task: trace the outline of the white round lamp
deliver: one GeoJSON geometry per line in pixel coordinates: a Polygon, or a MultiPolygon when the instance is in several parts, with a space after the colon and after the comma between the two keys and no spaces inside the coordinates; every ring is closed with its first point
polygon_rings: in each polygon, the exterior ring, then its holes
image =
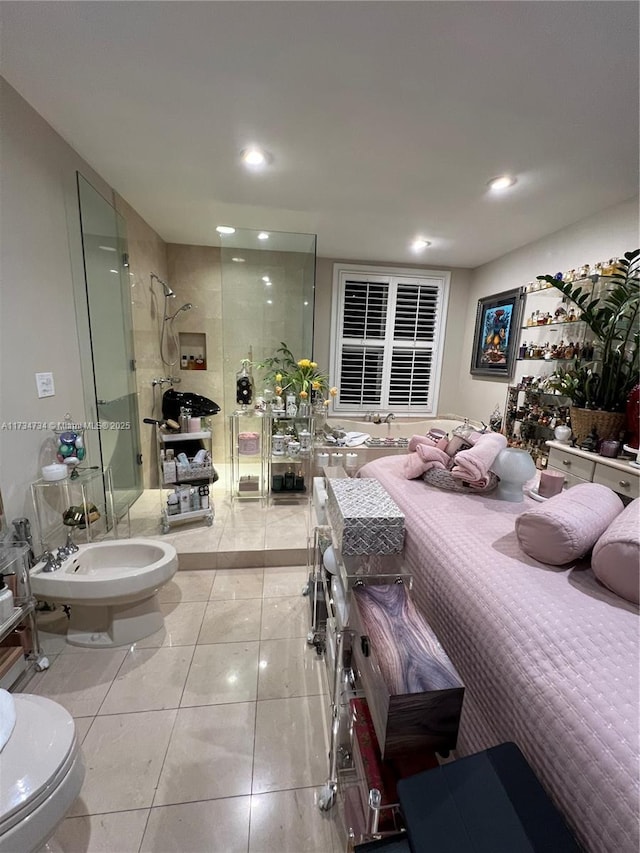
{"type": "Polygon", "coordinates": [[[531,455],[525,450],[514,448],[504,448],[498,455],[491,468],[500,480],[497,491],[497,497],[502,500],[513,502],[523,502],[523,485],[535,476],[536,468],[531,455]]]}

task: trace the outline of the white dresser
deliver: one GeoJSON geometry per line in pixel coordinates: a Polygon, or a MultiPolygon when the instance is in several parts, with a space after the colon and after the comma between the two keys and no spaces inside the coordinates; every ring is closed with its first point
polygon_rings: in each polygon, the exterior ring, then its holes
{"type": "Polygon", "coordinates": [[[632,499],[640,497],[640,469],[621,459],[611,459],[598,454],[574,448],[554,440],[545,442],[549,448],[548,469],[564,473],[568,487],[585,482],[593,482],[605,485],[626,498],[632,499]]]}

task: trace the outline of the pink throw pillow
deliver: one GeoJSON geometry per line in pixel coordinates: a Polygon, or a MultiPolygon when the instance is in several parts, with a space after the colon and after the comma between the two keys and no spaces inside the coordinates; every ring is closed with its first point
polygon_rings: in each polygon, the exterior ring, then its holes
{"type": "Polygon", "coordinates": [[[640,499],[636,499],[614,520],[600,537],[594,546],[591,564],[595,575],[605,586],[623,598],[636,604],[640,603],[640,499]]]}
{"type": "Polygon", "coordinates": [[[538,507],[524,512],[516,519],[515,528],[520,545],[524,552],[538,561],[551,565],[563,565],[581,557],[589,551],[614,519],[621,513],[623,506],[621,499],[608,487],[593,483],[584,483],[573,487],[547,501],[538,507]]]}

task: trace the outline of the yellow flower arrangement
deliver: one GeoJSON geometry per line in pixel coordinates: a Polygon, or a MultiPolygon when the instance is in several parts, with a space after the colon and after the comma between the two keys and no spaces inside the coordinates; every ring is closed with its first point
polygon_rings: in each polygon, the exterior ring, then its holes
{"type": "Polygon", "coordinates": [[[286,343],[282,342],[277,354],[255,365],[260,370],[265,371],[264,379],[267,384],[273,387],[275,394],[279,396],[294,394],[304,403],[311,398],[311,402],[318,403],[323,402],[325,406],[329,404],[330,398],[337,396],[339,390],[335,387],[329,387],[329,379],[328,375],[320,371],[316,362],[306,358],[296,360],[286,343]]]}

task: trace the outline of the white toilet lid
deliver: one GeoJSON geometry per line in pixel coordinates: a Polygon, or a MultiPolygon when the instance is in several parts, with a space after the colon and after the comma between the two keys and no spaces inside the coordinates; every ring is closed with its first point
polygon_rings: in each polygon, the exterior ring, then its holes
{"type": "Polygon", "coordinates": [[[18,813],[30,812],[50,793],[48,789],[57,773],[72,752],[76,750],[75,725],[72,716],[59,704],[43,697],[27,694],[13,694],[16,708],[16,724],[11,736],[0,754],[0,832],[5,831],[8,824],[14,823],[18,813]]]}

